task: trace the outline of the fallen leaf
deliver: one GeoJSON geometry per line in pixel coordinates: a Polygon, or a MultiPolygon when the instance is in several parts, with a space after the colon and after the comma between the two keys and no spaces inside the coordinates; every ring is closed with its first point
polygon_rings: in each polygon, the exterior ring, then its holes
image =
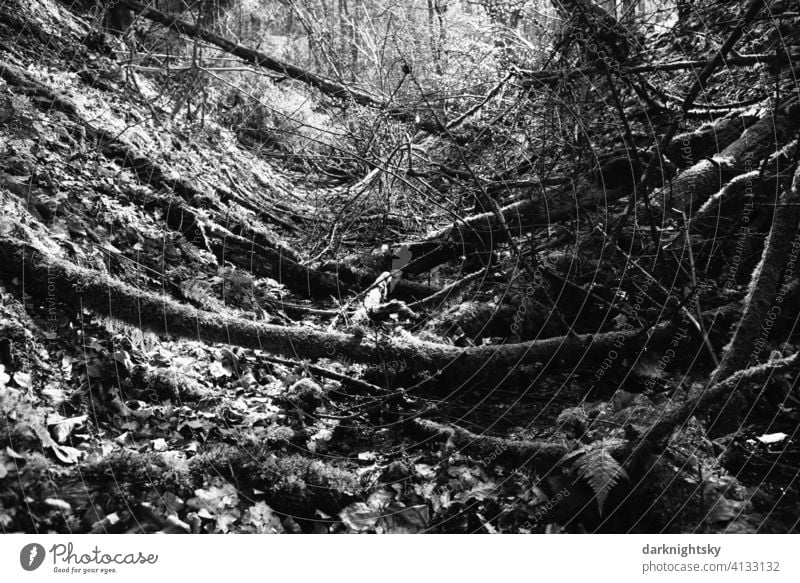
{"type": "Polygon", "coordinates": [[[67,502],[61,499],[51,498],[46,498],[44,501],[45,504],[51,508],[67,513],[71,513],[72,509],[71,505],[67,502]]]}
{"type": "Polygon", "coordinates": [[[133,414],[133,411],[129,407],[128,408],[118,395],[111,400],[110,405],[119,415],[123,417],[127,417],[133,414]]]}
{"type": "Polygon", "coordinates": [[[234,486],[219,478],[215,478],[207,488],[195,490],[195,496],[186,502],[188,508],[196,510],[199,517],[209,519],[215,519],[218,531],[226,534],[234,522],[241,516],[237,507],[239,502],[237,490],[234,486]]]}
{"type": "Polygon", "coordinates": [[[399,503],[395,503],[388,507],[379,522],[379,525],[384,532],[395,534],[410,534],[417,533],[426,528],[429,520],[429,512],[426,505],[419,505],[408,507],[402,507],[399,503]]]}
{"type": "Polygon", "coordinates": [[[89,534],[96,534],[105,533],[108,528],[112,527],[117,524],[120,520],[119,516],[116,512],[106,516],[102,520],[98,521],[93,524],[89,534]]]}
{"type": "Polygon", "coordinates": [[[395,493],[389,490],[381,489],[371,494],[367,501],[367,505],[373,510],[377,512],[385,509],[394,501],[395,493]]]}
{"type": "Polygon", "coordinates": [[[430,479],[435,477],[436,473],[432,466],[427,464],[423,464],[419,463],[414,465],[414,468],[417,475],[424,479],[430,479]]]}
{"type": "Polygon", "coordinates": [[[168,444],[164,438],[158,438],[151,441],[151,445],[153,450],[157,452],[162,452],[168,450],[168,444]]]}
{"type": "Polygon", "coordinates": [[[175,515],[170,515],[166,518],[164,527],[160,532],[164,534],[187,534],[191,533],[191,529],[190,525],[182,521],[175,515]]]}
{"type": "Polygon", "coordinates": [[[116,350],[112,355],[113,359],[118,362],[129,372],[133,369],[133,365],[134,366],[129,353],[124,350],[116,350]]]}
{"type": "Polygon", "coordinates": [[[65,443],[73,431],[84,424],[88,418],[87,414],[67,419],[60,419],[54,418],[51,423],[51,416],[48,416],[48,425],[50,428],[51,433],[58,443],[65,443]]]}
{"type": "Polygon", "coordinates": [[[5,372],[5,367],[4,365],[0,365],[0,387],[4,386],[10,381],[11,377],[7,374],[5,372]]]}
{"type": "Polygon", "coordinates": [[[767,445],[781,442],[789,436],[785,433],[781,432],[776,432],[778,433],[766,434],[756,438],[760,442],[767,445]]]}
{"type": "Polygon", "coordinates": [[[83,454],[82,451],[72,447],[60,445],[53,443],[51,447],[56,456],[62,463],[70,465],[78,462],[83,454]]]}
{"type": "Polygon", "coordinates": [[[213,377],[218,379],[222,377],[226,377],[231,376],[232,372],[228,370],[218,361],[214,361],[209,367],[209,372],[213,377]]]}
{"type": "Polygon", "coordinates": [[[61,405],[66,400],[66,396],[64,391],[55,384],[50,384],[42,390],[42,395],[48,399],[52,405],[57,406],[61,405]]]}
{"type": "Polygon", "coordinates": [[[31,375],[27,373],[18,372],[14,374],[14,380],[19,387],[26,389],[31,389],[31,375]]]}
{"type": "Polygon", "coordinates": [[[242,523],[254,527],[254,532],[260,534],[272,534],[285,532],[283,526],[280,520],[274,513],[271,507],[262,501],[260,501],[246,510],[242,518],[242,523]]]}
{"type": "Polygon", "coordinates": [[[362,502],[357,502],[349,505],[339,513],[339,517],[347,527],[358,532],[363,532],[375,529],[377,522],[380,517],[380,513],[374,511],[366,504],[362,502]]]}

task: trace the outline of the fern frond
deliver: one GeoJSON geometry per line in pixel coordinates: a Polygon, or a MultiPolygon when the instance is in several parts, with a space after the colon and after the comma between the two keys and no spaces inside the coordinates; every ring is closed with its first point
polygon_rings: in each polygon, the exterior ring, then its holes
{"type": "Polygon", "coordinates": [[[579,450],[568,456],[573,460],[570,467],[577,472],[579,477],[587,481],[593,491],[598,504],[599,513],[602,517],[604,505],[611,490],[621,479],[629,479],[625,469],[610,455],[605,447],[599,446],[579,450]]]}

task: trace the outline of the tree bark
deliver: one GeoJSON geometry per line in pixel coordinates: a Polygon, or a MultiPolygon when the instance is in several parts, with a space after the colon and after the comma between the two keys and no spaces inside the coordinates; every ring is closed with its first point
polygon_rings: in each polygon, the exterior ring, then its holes
{"type": "MultiPolygon", "coordinates": [[[[654,350],[674,340],[675,324],[663,323],[646,332],[635,329],[605,333],[566,336],[515,344],[460,348],[408,338],[391,337],[375,340],[362,334],[346,334],[315,329],[310,327],[292,328],[238,318],[228,318],[181,304],[166,296],[133,288],[98,271],[82,268],[53,256],[53,252],[5,237],[0,239],[0,270],[8,282],[18,277],[31,297],[49,298],[54,293],[57,301],[77,309],[89,309],[101,314],[156,333],[212,343],[231,344],[299,359],[327,359],[381,366],[398,371],[430,372],[451,380],[466,382],[480,375],[497,375],[529,365],[561,370],[596,364],[607,358],[612,350],[619,355],[638,355],[645,346],[654,350]]],[[[35,240],[27,228],[18,227],[27,232],[26,240],[35,240]]]]}
{"type": "Polygon", "coordinates": [[[683,172],[670,184],[657,191],[654,200],[663,202],[665,208],[676,208],[691,216],[712,195],[717,192],[733,177],[756,169],[759,162],[791,139],[800,125],[800,99],[795,97],[782,105],[776,110],[768,112],[756,123],[745,130],[741,136],[718,154],[700,161],[683,172]]]}
{"type": "Polygon", "coordinates": [[[718,154],[738,139],[747,128],[752,124],[753,120],[744,117],[737,116],[723,118],[692,131],[679,134],[674,137],[664,152],[667,158],[679,168],[683,169],[698,163],[704,158],[718,154]]]}
{"type": "MultiPolygon", "coordinates": [[[[604,190],[586,181],[580,181],[570,190],[553,188],[531,193],[528,199],[513,203],[499,209],[509,233],[513,236],[521,236],[537,226],[577,217],[580,209],[594,210],[626,195],[630,190],[625,187],[604,190]]],[[[459,221],[430,235],[423,240],[407,244],[415,260],[404,268],[404,272],[411,274],[423,273],[443,263],[472,252],[483,253],[491,252],[506,239],[504,225],[494,212],[485,212],[459,221]]]]}
{"type": "Polygon", "coordinates": [[[532,462],[537,466],[549,468],[561,461],[564,456],[569,453],[574,444],[562,439],[555,438],[548,441],[515,440],[494,436],[477,434],[456,426],[442,424],[426,419],[415,419],[408,422],[407,426],[411,435],[415,434],[428,439],[439,439],[449,441],[463,453],[477,458],[506,459],[525,464],[532,462]]]}
{"type": "Polygon", "coordinates": [[[785,293],[794,274],[794,268],[800,248],[800,236],[797,231],[800,220],[800,168],[797,169],[792,186],[780,196],[774,216],[772,227],[763,252],[761,261],[753,274],[744,304],[745,308],[731,341],[727,347],[719,366],[713,374],[711,383],[720,383],[737,371],[746,368],[756,361],[765,344],[765,338],[759,342],[757,338],[765,329],[768,335],[775,312],[781,314],[783,297],[779,290],[785,293]],[[787,257],[791,257],[785,278],[783,287],[780,283],[787,257]]]}

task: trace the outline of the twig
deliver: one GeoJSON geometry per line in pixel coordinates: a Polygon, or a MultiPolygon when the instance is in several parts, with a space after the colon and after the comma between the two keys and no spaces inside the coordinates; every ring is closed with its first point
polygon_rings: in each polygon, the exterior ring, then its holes
{"type": "Polygon", "coordinates": [[[457,127],[467,119],[478,111],[487,103],[497,95],[514,74],[513,72],[510,72],[488,93],[483,100],[455,119],[446,124],[446,129],[451,130],[457,127]]]}
{"type": "MultiPolygon", "coordinates": [[[[497,202],[490,196],[485,187],[478,177],[465,155],[463,149],[459,144],[446,124],[439,122],[437,114],[433,110],[433,116],[437,123],[443,128],[443,132],[454,146],[462,164],[466,168],[478,190],[482,203],[493,215],[499,224],[501,233],[522,265],[525,270],[534,281],[536,278],[536,272],[525,258],[513,237],[500,207],[497,202]]],[[[550,314],[566,331],[568,335],[577,336],[572,327],[567,323],[562,315],[556,308],[555,303],[546,289],[542,288],[542,294],[550,305],[544,307],[551,310],[550,314]]],[[[424,92],[416,77],[411,78],[424,96],[424,92]]],[[[534,263],[538,265],[537,257],[533,256],[534,263]]],[[[540,304],[539,300],[533,299],[534,304],[540,304]]]]}
{"type": "MultiPolygon", "coordinates": [[[[404,108],[390,108],[386,102],[364,91],[332,80],[322,76],[273,58],[261,52],[241,45],[177,17],[164,13],[135,0],[121,0],[119,1],[143,17],[154,21],[195,39],[200,39],[259,67],[279,73],[291,79],[303,82],[330,96],[353,101],[360,105],[381,110],[386,115],[414,123],[414,112],[404,108]]],[[[431,132],[435,132],[439,129],[433,124],[420,122],[416,126],[431,132]]]]}
{"type": "Polygon", "coordinates": [[[374,396],[386,396],[386,391],[380,387],[359,379],[338,373],[334,371],[304,362],[282,358],[268,354],[262,354],[261,357],[265,360],[286,366],[293,367],[301,367],[321,377],[340,382],[341,384],[357,389],[366,394],[374,396]]]}
{"type": "MultiPolygon", "coordinates": [[[[716,369],[719,365],[719,361],[708,338],[708,335],[700,316],[702,312],[698,293],[693,294],[696,312],[698,319],[694,321],[698,325],[706,346],[714,363],[716,369]]],[[[685,214],[682,210],[683,222],[688,243],[688,250],[693,286],[696,290],[698,287],[695,264],[693,255],[693,251],[688,231],[688,222],[685,214]]]]}
{"type": "Polygon", "coordinates": [[[407,307],[412,310],[416,310],[420,308],[430,307],[438,302],[447,298],[452,294],[459,289],[485,275],[490,266],[485,267],[458,280],[444,287],[439,291],[434,294],[410,304],[407,307]]]}
{"type": "MultiPolygon", "coordinates": [[[[716,365],[718,361],[708,337],[708,334],[703,324],[691,314],[686,306],[687,300],[693,296],[696,297],[696,293],[692,293],[691,295],[683,299],[678,306],[679,311],[693,324],[700,334],[704,344],[710,352],[712,358],[716,365]]],[[[628,254],[621,248],[615,239],[609,238],[620,254],[626,259],[626,265],[632,265],[658,286],[659,290],[668,298],[673,296],[658,279],[640,265],[628,254]]],[[[604,236],[608,238],[608,234],[598,225],[597,227],[604,236]]],[[[693,289],[698,287],[695,279],[693,289]]],[[[698,317],[702,320],[701,313],[698,311],[698,317]]]]}
{"type": "MultiPolygon", "coordinates": [[[[610,71],[606,68],[606,77],[612,97],[624,130],[625,140],[628,145],[627,149],[631,164],[633,169],[641,168],[641,162],[639,154],[637,150],[630,125],[625,114],[624,109],[612,77],[610,71]]],[[[642,192],[642,196],[645,206],[646,218],[647,216],[652,241],[657,248],[659,244],[659,238],[652,213],[650,207],[649,194],[646,190],[642,192]]],[[[634,184],[634,188],[631,196],[635,198],[638,184],[634,184]]]]}

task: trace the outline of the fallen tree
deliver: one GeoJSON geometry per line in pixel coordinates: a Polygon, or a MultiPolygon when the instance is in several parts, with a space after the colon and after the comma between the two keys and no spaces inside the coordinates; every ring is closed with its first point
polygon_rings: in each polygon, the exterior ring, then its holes
{"type": "MultiPolygon", "coordinates": [[[[402,270],[408,274],[424,273],[461,255],[491,251],[510,234],[513,238],[523,236],[533,228],[578,217],[581,210],[594,211],[631,193],[631,184],[597,184],[588,180],[578,180],[566,185],[550,185],[535,181],[526,183],[528,197],[500,208],[502,219],[493,211],[478,214],[456,221],[421,240],[404,244],[415,258],[402,270]]],[[[742,136],[751,121],[738,117],[724,118],[695,131],[675,136],[666,151],[670,158],[682,159],[690,164],[696,159],[704,158],[698,165],[707,164],[710,156],[727,146],[738,156],[749,156],[752,152],[741,144],[752,144],[754,132],[742,136]]],[[[663,187],[660,192],[673,194],[698,178],[691,167],[670,184],[663,187]]],[[[732,171],[712,177],[723,183],[736,174],[732,171]]],[[[657,183],[665,183],[669,176],[663,175],[657,183]]],[[[759,150],[756,154],[769,154],[759,150]]],[[[722,168],[729,166],[720,162],[722,168]]]]}
{"type": "MultiPolygon", "coordinates": [[[[640,180],[631,193],[622,219],[618,223],[614,234],[615,238],[619,240],[626,222],[636,204],[637,194],[640,193],[645,205],[645,211],[650,206],[648,184],[656,169],[662,153],[666,153],[685,115],[703,90],[712,74],[716,71],[744,33],[746,28],[760,11],[764,4],[764,0],[750,0],[746,9],[742,14],[726,39],[705,67],[696,77],[684,98],[679,111],[662,136],[654,150],[659,156],[652,156],[640,180]]],[[[682,178],[689,183],[680,185],[678,205],[684,208],[687,198],[693,196],[697,180],[705,178],[701,195],[703,199],[719,189],[721,185],[713,188],[716,165],[712,164],[711,172],[685,172],[678,177],[678,182],[682,178]],[[705,192],[711,187],[710,192],[705,192]]],[[[656,192],[656,204],[663,204],[666,209],[670,207],[674,183],[656,192]]],[[[657,236],[654,225],[651,221],[651,230],[655,243],[657,236]]],[[[646,212],[647,216],[653,216],[646,212]]]]}
{"type": "MultiPolygon", "coordinates": [[[[75,309],[90,309],[100,314],[158,334],[178,336],[202,342],[231,344],[295,358],[350,361],[405,370],[445,375],[449,379],[465,381],[481,373],[502,374],[529,365],[555,370],[566,370],[602,362],[613,351],[620,356],[640,354],[644,347],[655,350],[674,341],[676,324],[667,321],[649,330],[632,329],[594,334],[561,336],[517,344],[483,346],[463,348],[418,340],[412,337],[368,337],[363,333],[347,334],[304,327],[285,327],[239,318],[228,318],[179,303],[166,296],[134,288],[101,272],[80,267],[56,257],[56,251],[20,242],[20,238],[2,237],[0,241],[1,271],[7,281],[17,278],[25,284],[25,294],[42,298],[55,289],[58,301],[75,309]]],[[[719,315],[725,318],[722,310],[708,315],[716,320],[719,315]]],[[[25,240],[34,241],[32,234],[28,233],[25,240]]]]}
{"type": "Polygon", "coordinates": [[[678,134],[672,140],[664,153],[668,159],[681,169],[686,168],[699,162],[704,158],[715,155],[729,146],[740,137],[744,130],[754,122],[750,117],[734,115],[736,116],[727,116],[689,132],[678,134]]]}
{"type": "Polygon", "coordinates": [[[572,218],[577,218],[581,210],[595,210],[623,197],[629,192],[629,188],[602,189],[587,181],[581,181],[570,188],[543,188],[537,192],[531,192],[527,199],[514,202],[499,209],[502,220],[497,213],[490,211],[465,218],[435,232],[421,240],[404,244],[415,259],[402,269],[405,273],[412,274],[424,273],[443,263],[473,252],[486,253],[495,250],[497,245],[504,242],[508,235],[515,237],[523,236],[533,228],[572,218]]]}
{"type": "Polygon", "coordinates": [[[800,98],[795,97],[786,101],[774,110],[765,112],[759,121],[744,131],[740,137],[714,156],[701,160],[677,176],[673,182],[657,191],[654,197],[656,201],[663,201],[665,208],[676,208],[690,215],[698,210],[703,203],[713,194],[717,192],[731,179],[741,174],[755,170],[759,162],[767,157],[792,139],[800,124],[800,98]]]}
{"type": "MultiPolygon", "coordinates": [[[[752,366],[763,350],[775,319],[775,313],[780,314],[783,309],[784,296],[790,287],[789,283],[794,276],[794,269],[800,247],[800,240],[796,235],[800,217],[800,171],[796,171],[792,186],[783,192],[779,198],[772,225],[760,262],[753,274],[744,303],[744,312],[736,327],[732,339],[726,348],[719,366],[712,375],[712,383],[720,383],[738,371],[752,366]],[[785,268],[784,285],[780,284],[785,268]]],[[[739,412],[735,403],[730,406],[727,402],[722,404],[717,426],[737,426],[739,412]]]]}
{"type": "Polygon", "coordinates": [[[360,105],[380,110],[391,117],[415,124],[421,129],[434,133],[441,129],[440,125],[432,121],[417,121],[414,109],[393,107],[387,102],[354,87],[342,84],[306,70],[273,58],[257,50],[243,46],[203,28],[174,16],[164,13],[136,0],[121,0],[119,1],[141,16],[193,38],[197,38],[214,45],[226,52],[236,56],[247,62],[257,66],[286,76],[287,78],[305,83],[332,97],[348,100],[360,105]]]}
{"type": "Polygon", "coordinates": [[[725,402],[729,402],[743,387],[754,384],[764,385],[768,379],[783,372],[797,372],[800,361],[800,356],[796,353],[788,357],[778,359],[741,370],[710,386],[692,398],[665,414],[645,432],[640,441],[633,446],[632,453],[648,453],[664,451],[668,445],[669,436],[684,427],[691,418],[705,415],[711,408],[725,402]]]}
{"type": "Polygon", "coordinates": [[[482,434],[477,434],[457,426],[438,423],[427,419],[413,419],[407,423],[409,433],[430,440],[447,440],[462,453],[478,458],[503,459],[510,459],[519,464],[535,463],[547,470],[564,459],[575,445],[564,439],[554,438],[550,440],[517,440],[482,434]]]}

